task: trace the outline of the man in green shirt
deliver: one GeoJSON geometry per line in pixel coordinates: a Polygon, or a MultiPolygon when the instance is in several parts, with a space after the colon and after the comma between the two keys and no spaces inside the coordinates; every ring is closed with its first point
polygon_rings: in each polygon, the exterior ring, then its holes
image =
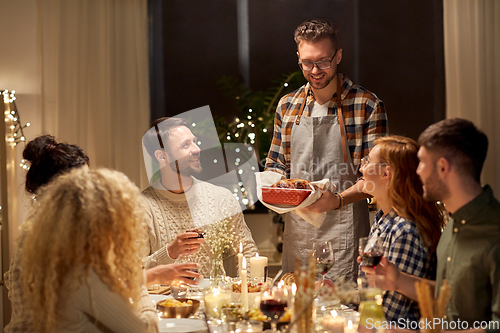
{"type": "MultiPolygon", "coordinates": [[[[418,155],[420,161],[417,171],[423,183],[424,198],[429,201],[442,201],[452,216],[443,232],[437,248],[437,281],[426,281],[434,288],[436,296],[444,280],[448,280],[451,290],[451,294],[445,318],[447,322],[439,326],[443,329],[467,329],[476,332],[500,332],[500,204],[488,185],[481,187],[480,174],[486,157],[488,142],[486,135],[477,129],[470,121],[456,118],[444,120],[430,126],[420,135],[419,142],[421,146],[418,155]]],[[[411,298],[417,299],[414,283],[423,279],[400,272],[394,265],[384,258],[376,268],[362,268],[366,273],[386,275],[387,290],[395,290],[411,298]]]]}

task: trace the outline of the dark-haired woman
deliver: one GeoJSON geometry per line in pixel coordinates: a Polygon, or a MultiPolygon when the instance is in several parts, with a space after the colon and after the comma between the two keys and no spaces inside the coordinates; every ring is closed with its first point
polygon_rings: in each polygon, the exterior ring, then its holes
{"type": "MultiPolygon", "coordinates": [[[[30,194],[35,196],[41,187],[49,183],[57,176],[65,173],[76,167],[80,167],[88,165],[89,161],[88,157],[80,147],[70,144],[57,142],[53,136],[49,135],[44,135],[36,138],[28,143],[23,152],[23,158],[29,162],[30,168],[26,175],[25,189],[30,194]]],[[[5,285],[8,290],[8,296],[11,301],[12,309],[12,314],[10,322],[5,328],[5,332],[28,332],[32,331],[33,321],[33,317],[27,309],[26,301],[23,298],[23,290],[20,285],[21,256],[25,238],[30,225],[29,221],[22,226],[17,242],[17,250],[11,262],[10,270],[4,274],[5,281],[5,285]]]]}

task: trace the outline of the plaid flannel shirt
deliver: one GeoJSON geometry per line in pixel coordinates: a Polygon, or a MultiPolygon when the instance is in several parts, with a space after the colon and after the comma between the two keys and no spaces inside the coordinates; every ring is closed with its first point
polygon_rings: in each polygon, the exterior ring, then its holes
{"type": "MultiPolygon", "coordinates": [[[[418,231],[414,222],[398,216],[394,210],[393,210],[384,217],[381,209],[376,214],[370,233],[370,237],[378,237],[382,239],[384,248],[384,256],[397,267],[400,271],[420,277],[426,277],[431,270],[431,263],[433,263],[429,255],[429,250],[424,246],[418,231]]],[[[420,317],[417,303],[403,295],[394,291],[385,291],[383,297],[383,306],[386,319],[390,321],[396,321],[400,318],[404,318],[412,321],[418,321],[420,317]]]]}
{"type": "MultiPolygon", "coordinates": [[[[339,74],[342,84],[341,92],[342,108],[346,129],[347,144],[354,165],[359,165],[361,158],[367,155],[373,146],[373,141],[377,138],[388,134],[388,122],[383,102],[375,95],[362,87],[355,84],[345,75],[339,74]]],[[[266,170],[275,171],[289,178],[292,126],[298,126],[294,124],[301,106],[306,98],[307,105],[304,109],[303,116],[309,116],[310,105],[314,102],[314,96],[308,82],[307,84],[280,99],[275,116],[273,137],[266,161],[266,170]]],[[[336,92],[328,104],[328,115],[337,114],[336,92]]]]}

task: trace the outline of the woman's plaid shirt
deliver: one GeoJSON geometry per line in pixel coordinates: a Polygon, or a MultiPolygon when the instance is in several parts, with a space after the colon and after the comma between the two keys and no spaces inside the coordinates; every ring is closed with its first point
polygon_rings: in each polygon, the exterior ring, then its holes
{"type": "MultiPolygon", "coordinates": [[[[353,83],[346,75],[338,74],[342,82],[341,94],[343,114],[346,128],[348,148],[354,165],[359,165],[361,158],[367,155],[373,146],[373,141],[377,138],[388,134],[388,122],[383,102],[374,94],[360,86],[353,83]]],[[[282,174],[289,178],[290,166],[290,153],[292,126],[296,126],[294,122],[302,104],[306,98],[307,103],[302,116],[309,116],[309,107],[314,99],[309,83],[295,91],[281,98],[275,116],[273,140],[266,161],[266,170],[274,171],[282,174]]],[[[336,92],[328,104],[328,115],[337,114],[336,92]]]]}
{"type": "MultiPolygon", "coordinates": [[[[384,217],[382,209],[376,213],[369,237],[377,237],[381,238],[384,248],[384,255],[388,261],[392,262],[399,270],[408,274],[420,277],[426,277],[435,269],[431,266],[436,264],[429,255],[429,250],[424,245],[414,221],[400,217],[393,209],[384,217]]],[[[395,291],[385,291],[383,295],[383,304],[384,312],[388,321],[397,322],[401,318],[411,321],[418,321],[420,317],[418,306],[416,302],[395,291]]],[[[364,275],[360,269],[360,275],[364,275]]]]}

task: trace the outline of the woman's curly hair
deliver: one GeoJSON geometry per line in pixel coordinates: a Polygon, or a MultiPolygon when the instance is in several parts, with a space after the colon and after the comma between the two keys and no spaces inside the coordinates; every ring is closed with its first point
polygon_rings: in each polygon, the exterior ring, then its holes
{"type": "Polygon", "coordinates": [[[58,177],[50,184],[41,190],[39,199],[30,218],[30,231],[26,238],[22,261],[21,283],[34,317],[35,329],[42,332],[51,332],[57,327],[57,311],[64,296],[78,289],[88,278],[92,269],[113,292],[138,302],[142,278],[140,251],[141,241],[139,235],[144,212],[140,203],[142,199],[139,189],[122,173],[106,169],[89,170],[85,168],[76,168],[71,171],[58,177]]]}

